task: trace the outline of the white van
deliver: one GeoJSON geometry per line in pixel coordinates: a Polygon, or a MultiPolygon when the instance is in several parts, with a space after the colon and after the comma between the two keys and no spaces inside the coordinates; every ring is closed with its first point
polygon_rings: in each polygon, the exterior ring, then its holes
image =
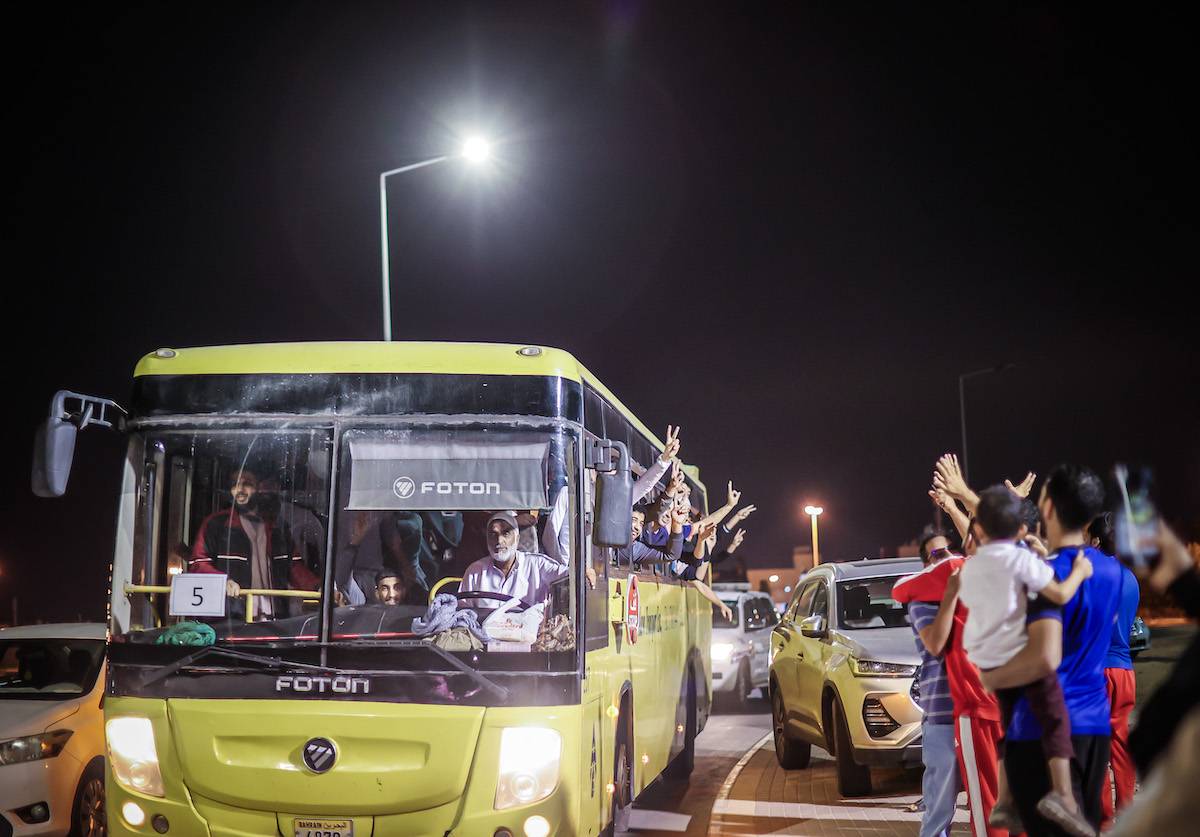
{"type": "Polygon", "coordinates": [[[713,585],[713,590],[732,611],[733,620],[725,620],[717,608],[713,605],[711,654],[714,699],[724,699],[737,708],[747,708],[750,693],[757,689],[766,689],[769,679],[769,653],[771,632],[778,621],[778,615],[772,600],[767,593],[751,591],[749,583],[718,583],[713,585]]]}

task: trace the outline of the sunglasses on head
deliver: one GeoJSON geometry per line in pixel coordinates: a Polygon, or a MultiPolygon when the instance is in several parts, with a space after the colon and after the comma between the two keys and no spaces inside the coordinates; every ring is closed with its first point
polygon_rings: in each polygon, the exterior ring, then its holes
{"type": "Polygon", "coordinates": [[[940,547],[933,550],[929,554],[929,562],[936,562],[953,555],[952,551],[947,547],[940,547]]]}

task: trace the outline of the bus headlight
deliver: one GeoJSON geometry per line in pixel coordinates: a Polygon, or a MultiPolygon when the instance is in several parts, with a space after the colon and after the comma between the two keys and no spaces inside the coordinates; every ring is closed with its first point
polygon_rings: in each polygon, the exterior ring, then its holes
{"type": "Polygon", "coordinates": [[[148,718],[138,717],[119,717],[106,721],[106,736],[108,753],[114,776],[120,784],[129,790],[144,794],[160,797],[164,796],[164,792],[152,725],[148,718]]]}
{"type": "Polygon", "coordinates": [[[729,643],[715,643],[711,645],[711,658],[715,661],[724,661],[729,660],[733,652],[733,645],[729,643]]]}
{"type": "Polygon", "coordinates": [[[560,733],[552,729],[536,727],[513,727],[502,729],[497,790],[494,805],[496,810],[534,803],[549,796],[557,786],[562,745],[560,733]]]}

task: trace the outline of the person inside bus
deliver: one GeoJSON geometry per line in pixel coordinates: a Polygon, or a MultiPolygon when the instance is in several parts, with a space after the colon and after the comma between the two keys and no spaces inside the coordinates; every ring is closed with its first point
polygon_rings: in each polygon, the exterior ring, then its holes
{"type": "Polygon", "coordinates": [[[408,587],[395,570],[384,569],[376,573],[374,595],[377,603],[388,606],[396,606],[403,603],[408,593],[408,587]]]}
{"type": "MultiPolygon", "coordinates": [[[[237,598],[243,589],[292,589],[318,591],[321,583],[304,563],[302,555],[292,553],[292,540],[285,526],[272,526],[259,514],[258,477],[253,471],[243,468],[232,474],[230,486],[233,503],[229,508],[210,514],[201,524],[189,564],[189,572],[225,574],[227,595],[237,598]]],[[[254,596],[254,619],[282,618],[289,615],[289,599],[282,597],[254,596]]],[[[230,608],[233,619],[246,614],[239,598],[230,608]]]]}
{"type": "MultiPolygon", "coordinates": [[[[512,511],[500,511],[490,515],[485,529],[489,554],[473,563],[467,568],[459,587],[461,592],[485,592],[500,593],[518,599],[526,607],[537,605],[545,599],[551,584],[568,573],[567,559],[558,559],[541,553],[520,551],[519,546],[520,531],[517,515],[512,511]]],[[[503,604],[501,600],[480,599],[479,608],[493,608],[503,604]]]]}

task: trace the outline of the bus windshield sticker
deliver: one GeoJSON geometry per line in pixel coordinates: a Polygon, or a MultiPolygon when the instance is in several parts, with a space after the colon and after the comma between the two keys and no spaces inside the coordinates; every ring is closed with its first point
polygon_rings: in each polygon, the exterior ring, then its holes
{"type": "Polygon", "coordinates": [[[546,477],[549,443],[396,442],[359,438],[350,441],[353,462],[348,510],[477,510],[548,508],[546,477]]]}

